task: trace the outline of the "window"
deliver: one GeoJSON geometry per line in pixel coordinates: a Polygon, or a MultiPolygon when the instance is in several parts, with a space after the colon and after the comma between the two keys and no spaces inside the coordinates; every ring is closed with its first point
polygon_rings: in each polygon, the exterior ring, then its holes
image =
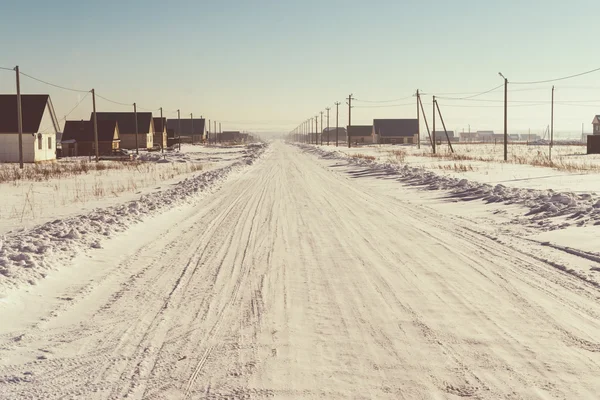
{"type": "Polygon", "coordinates": [[[38,150],[42,150],[42,135],[40,134],[38,134],[38,150]]]}
{"type": "Polygon", "coordinates": [[[52,149],[52,139],[50,136],[48,139],[48,149],[52,149]]]}

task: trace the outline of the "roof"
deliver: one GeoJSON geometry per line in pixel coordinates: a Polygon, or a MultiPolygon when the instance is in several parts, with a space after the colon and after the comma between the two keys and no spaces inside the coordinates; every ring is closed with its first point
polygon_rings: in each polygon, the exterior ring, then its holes
{"type": "Polygon", "coordinates": [[[594,121],[593,119],[592,124],[595,124],[600,123],[600,115],[596,115],[594,118],[594,121]]]}
{"type": "MultiPolygon", "coordinates": [[[[117,121],[120,134],[135,134],[136,130],[135,123],[136,121],[134,112],[97,112],[97,121],[117,121]]],[[[153,132],[152,129],[152,112],[137,112],[138,134],[145,134],[153,132]]],[[[90,121],[93,117],[93,112],[90,119],[90,121]]]]}
{"type": "Polygon", "coordinates": [[[417,119],[374,119],[373,123],[374,131],[378,135],[386,137],[395,136],[409,136],[411,137],[419,133],[419,123],[417,119]]]}
{"type": "Polygon", "coordinates": [[[373,127],[372,125],[352,125],[348,127],[348,134],[353,137],[360,136],[370,136],[372,135],[373,127]]]}
{"type": "Polygon", "coordinates": [[[179,120],[177,119],[171,119],[167,120],[167,127],[174,130],[174,131],[177,136],[182,135],[203,135],[205,131],[205,118],[196,118],[192,120],[191,118],[183,118],[179,120]],[[179,127],[179,122],[181,125],[181,132],[178,131],[179,127]],[[193,133],[192,130],[192,124],[193,126],[193,133]]]}
{"type": "Polygon", "coordinates": [[[456,135],[455,134],[454,131],[439,131],[435,131],[435,135],[437,136],[440,135],[444,135],[445,137],[446,132],[447,132],[448,136],[452,138],[456,135]]]}
{"type": "MultiPolygon", "coordinates": [[[[58,123],[54,114],[52,105],[49,95],[45,94],[23,94],[21,97],[22,121],[23,133],[29,134],[38,133],[46,108],[49,108],[55,131],[59,131],[58,123]]],[[[4,94],[0,96],[0,133],[18,133],[17,103],[17,94],[4,94]]]]}
{"type": "MultiPolygon", "coordinates": [[[[331,132],[335,133],[336,132],[336,128],[334,127],[333,127],[328,128],[330,129],[326,128],[323,130],[324,133],[331,132]]],[[[338,127],[337,129],[339,133],[346,133],[346,128],[340,127],[338,127]]]]}
{"type": "Polygon", "coordinates": [[[165,132],[166,128],[166,118],[164,117],[155,117],[153,118],[154,126],[154,131],[158,133],[160,133],[165,132]]]}
{"type": "MultiPolygon", "coordinates": [[[[85,120],[78,121],[70,120],[65,123],[62,139],[63,142],[71,140],[82,142],[90,142],[95,140],[94,135],[94,130],[93,121],[83,121],[85,120]]],[[[117,121],[99,120],[97,121],[98,133],[98,142],[112,142],[114,138],[115,129],[118,129],[118,125],[117,121]]]]}

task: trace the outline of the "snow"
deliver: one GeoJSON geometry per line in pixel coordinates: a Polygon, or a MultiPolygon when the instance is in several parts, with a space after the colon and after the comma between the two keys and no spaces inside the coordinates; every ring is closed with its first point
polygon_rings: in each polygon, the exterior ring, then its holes
{"type": "MultiPolygon", "coordinates": [[[[77,252],[33,286],[23,284],[0,299],[0,338],[0,398],[160,399],[164,398],[255,399],[371,398],[375,399],[538,398],[595,399],[600,391],[597,375],[600,365],[600,312],[597,261],[591,253],[598,244],[593,224],[548,230],[572,214],[524,216],[533,209],[519,192],[526,189],[493,186],[464,177],[457,179],[410,166],[370,162],[308,147],[301,148],[275,142],[258,158],[255,150],[211,190],[204,180],[174,186],[182,195],[195,187],[206,188],[155,212],[102,240],[99,247],[77,252]],[[562,232],[577,231],[589,247],[584,253],[559,237],[562,232]],[[548,225],[536,225],[529,219],[538,217],[548,225]],[[456,194],[479,194],[471,201],[456,194]]],[[[558,188],[545,201],[562,211],[587,201],[558,188]]],[[[135,206],[123,205],[125,215],[109,214],[108,218],[139,218],[134,212],[157,202],[141,202],[135,206]]],[[[78,243],[91,236],[74,226],[64,226],[63,235],[81,235],[81,239],[64,239],[78,243]]]]}
{"type": "Polygon", "coordinates": [[[25,283],[33,285],[40,279],[46,277],[48,272],[66,263],[79,252],[100,247],[102,242],[150,215],[184,201],[199,201],[195,194],[213,190],[232,172],[252,163],[264,150],[263,146],[255,145],[243,150],[237,161],[228,163],[220,168],[212,169],[174,183],[166,183],[165,189],[142,194],[136,192],[136,199],[107,207],[98,208],[86,213],[75,213],[65,218],[59,218],[30,229],[8,232],[3,239],[3,245],[0,249],[0,293],[25,283]]]}

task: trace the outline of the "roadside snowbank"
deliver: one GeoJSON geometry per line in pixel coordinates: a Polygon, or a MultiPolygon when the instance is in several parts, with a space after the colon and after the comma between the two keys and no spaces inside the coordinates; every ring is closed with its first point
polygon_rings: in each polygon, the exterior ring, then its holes
{"type": "Polygon", "coordinates": [[[560,192],[552,189],[545,190],[508,187],[501,184],[494,185],[448,176],[440,175],[422,168],[412,167],[408,165],[380,162],[373,160],[355,157],[336,151],[329,151],[313,146],[299,145],[306,151],[327,159],[336,159],[346,161],[350,164],[384,172],[388,175],[398,175],[400,181],[408,185],[430,190],[441,190],[450,191],[449,198],[465,201],[480,200],[489,203],[515,204],[524,206],[529,209],[521,221],[546,230],[560,229],[570,226],[600,225],[600,196],[593,192],[587,193],[560,192]]]}
{"type": "Polygon", "coordinates": [[[262,143],[248,146],[240,160],[228,166],[202,173],[192,178],[187,178],[167,190],[143,195],[137,200],[75,216],[46,223],[26,231],[9,233],[0,239],[0,293],[14,287],[27,283],[34,285],[36,281],[45,277],[48,272],[66,263],[76,254],[89,249],[100,248],[103,241],[117,233],[125,230],[132,224],[143,221],[144,218],[180,203],[193,200],[195,194],[215,189],[230,173],[241,170],[245,166],[253,164],[264,152],[267,146],[262,143]]]}

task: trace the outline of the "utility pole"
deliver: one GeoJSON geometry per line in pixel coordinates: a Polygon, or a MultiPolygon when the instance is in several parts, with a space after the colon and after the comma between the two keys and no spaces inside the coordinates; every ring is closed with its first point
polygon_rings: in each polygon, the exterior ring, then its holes
{"type": "Polygon", "coordinates": [[[164,108],[160,107],[160,113],[161,129],[162,127],[160,134],[161,141],[160,145],[161,147],[161,151],[164,155],[164,139],[165,125],[163,119],[163,109],[164,108]]]}
{"type": "Polygon", "coordinates": [[[351,148],[351,137],[350,133],[351,121],[351,112],[352,106],[351,104],[353,96],[351,93],[348,98],[347,97],[349,110],[348,121],[348,127],[347,134],[348,144],[348,148],[351,148]]]}
{"type": "Polygon", "coordinates": [[[335,102],[336,108],[336,147],[338,147],[339,135],[339,105],[342,103],[338,102],[335,102]]]}
{"type": "Polygon", "coordinates": [[[98,131],[96,109],[95,89],[90,90],[92,94],[93,108],[93,120],[94,136],[95,148],[96,162],[99,162],[99,150],[98,131]]]}
{"type": "Polygon", "coordinates": [[[218,132],[216,126],[217,128],[217,122],[215,121],[213,121],[214,125],[215,137],[215,143],[219,141],[220,139],[218,135],[217,134],[218,132]]]}
{"type": "Polygon", "coordinates": [[[193,113],[190,113],[191,125],[191,138],[192,146],[194,143],[194,126],[193,113]]]}
{"type": "Polygon", "coordinates": [[[432,146],[433,154],[436,154],[436,142],[435,123],[435,105],[436,101],[435,98],[435,94],[433,97],[433,111],[432,130],[432,141],[433,145],[432,146]]]}
{"type": "Polygon", "coordinates": [[[419,149],[421,148],[420,143],[421,142],[420,135],[420,106],[419,108],[420,102],[420,93],[418,88],[416,92],[417,103],[416,108],[417,106],[417,128],[418,132],[417,139],[417,148],[419,149]]]}
{"type": "Polygon", "coordinates": [[[179,152],[181,149],[181,122],[180,115],[180,111],[178,108],[177,112],[178,116],[178,142],[179,152]]]}
{"type": "Polygon", "coordinates": [[[20,169],[24,169],[23,150],[23,141],[22,137],[23,133],[22,118],[22,108],[20,86],[20,77],[19,66],[15,66],[16,75],[16,79],[17,101],[17,117],[18,133],[19,153],[19,157],[20,169]]]}
{"type": "Polygon", "coordinates": [[[322,111],[320,112],[321,116],[321,128],[319,132],[321,137],[320,142],[321,145],[323,145],[323,116],[324,112],[322,111]]]}
{"type": "Polygon", "coordinates": [[[319,143],[318,126],[318,115],[316,115],[315,118],[315,144],[318,145],[319,143]]]}
{"type": "Polygon", "coordinates": [[[327,143],[328,147],[330,143],[330,138],[329,121],[329,115],[330,107],[328,107],[326,108],[327,114],[327,143]]]}
{"type": "Polygon", "coordinates": [[[554,115],[554,93],[555,89],[553,84],[552,91],[551,111],[551,134],[549,152],[549,158],[551,162],[551,158],[553,143],[553,135],[554,115]]]}
{"type": "Polygon", "coordinates": [[[138,139],[139,141],[138,134],[138,127],[137,112],[137,108],[136,103],[133,103],[134,109],[135,128],[135,130],[136,136],[135,134],[136,140],[135,139],[136,147],[136,154],[139,155],[139,144],[138,139]]]}
{"type": "Polygon", "coordinates": [[[507,93],[508,81],[506,77],[501,73],[498,74],[503,78],[504,78],[504,161],[507,161],[508,158],[507,153],[508,155],[507,146],[508,141],[507,128],[507,93]]]}

